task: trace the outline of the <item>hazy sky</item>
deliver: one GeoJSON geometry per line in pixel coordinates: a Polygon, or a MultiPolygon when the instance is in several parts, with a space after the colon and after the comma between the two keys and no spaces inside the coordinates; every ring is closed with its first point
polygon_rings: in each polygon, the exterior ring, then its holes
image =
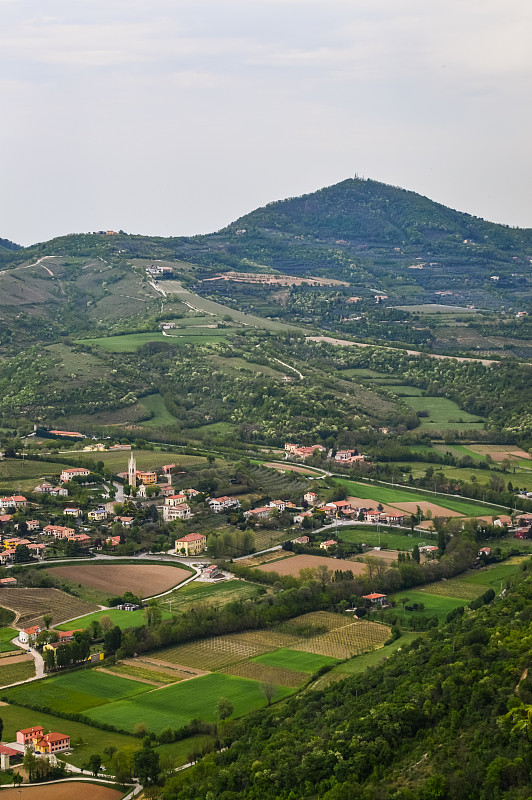
{"type": "Polygon", "coordinates": [[[64,233],[110,228],[145,234],[176,235],[210,232],[268,201],[307,192],[358,174],[417,191],[452,207],[507,224],[532,227],[532,168],[531,164],[532,94],[531,0],[193,0],[0,0],[0,150],[2,161],[0,192],[0,235],[28,245],[64,233]]]}

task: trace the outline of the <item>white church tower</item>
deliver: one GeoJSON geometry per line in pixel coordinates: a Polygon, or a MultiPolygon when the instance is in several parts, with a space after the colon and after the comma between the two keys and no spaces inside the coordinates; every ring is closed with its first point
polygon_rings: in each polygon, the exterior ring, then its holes
{"type": "Polygon", "coordinates": [[[128,468],[128,482],[131,487],[136,488],[136,461],[132,453],[129,461],[128,468]]]}

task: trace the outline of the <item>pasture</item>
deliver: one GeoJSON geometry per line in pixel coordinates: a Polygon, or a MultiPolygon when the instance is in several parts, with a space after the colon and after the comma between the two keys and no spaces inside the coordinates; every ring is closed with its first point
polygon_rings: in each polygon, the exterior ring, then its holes
{"type": "Polygon", "coordinates": [[[13,588],[3,592],[1,602],[4,607],[14,611],[17,616],[17,624],[21,627],[27,627],[37,624],[42,624],[42,615],[48,613],[52,614],[52,622],[56,624],[95,611],[97,606],[53,588],[13,588]]]}
{"type": "Polygon", "coordinates": [[[172,415],[165,407],[163,397],[157,393],[141,398],[140,403],[147,411],[154,415],[149,419],[140,423],[142,427],[169,427],[175,425],[177,420],[172,415]]]}
{"type": "Polygon", "coordinates": [[[19,634],[16,630],[10,627],[2,627],[0,630],[0,653],[4,653],[14,651],[19,651],[19,648],[11,642],[19,634]]]}
{"type": "Polygon", "coordinates": [[[412,550],[415,544],[421,545],[434,543],[434,536],[427,533],[421,534],[417,532],[412,533],[406,530],[404,534],[393,528],[390,532],[383,526],[378,534],[375,529],[369,529],[362,526],[356,528],[350,528],[338,527],[338,538],[341,542],[361,544],[363,543],[372,546],[379,546],[386,549],[391,548],[400,551],[408,551],[412,550]]]}
{"type": "Polygon", "coordinates": [[[35,708],[51,709],[62,712],[84,712],[91,708],[105,704],[113,703],[118,700],[144,692],[151,687],[147,684],[122,677],[108,674],[96,669],[86,669],[50,677],[30,684],[6,690],[5,695],[8,701],[16,704],[17,702],[29,704],[35,708]]]}
{"type": "MultiPolygon", "coordinates": [[[[147,692],[131,700],[123,700],[112,704],[91,709],[87,714],[94,720],[111,723],[132,731],[138,722],[144,722],[149,729],[158,732],[168,727],[178,728],[195,718],[211,721],[215,721],[215,710],[218,699],[224,697],[230,700],[234,706],[233,717],[238,717],[266,705],[266,698],[261,686],[257,681],[225,674],[218,673],[199,677],[192,680],[147,692]]],[[[292,693],[288,687],[276,687],[276,699],[287,696],[292,693]]]]}
{"type": "Polygon", "coordinates": [[[41,478],[49,478],[55,476],[59,476],[62,470],[69,465],[42,460],[34,460],[30,458],[20,459],[6,458],[0,461],[0,482],[7,480],[17,480],[35,479],[34,486],[39,482],[41,478]]]}
{"type": "Polygon", "coordinates": [[[459,407],[457,403],[445,397],[434,397],[430,396],[420,397],[408,396],[405,401],[410,406],[414,412],[429,411],[429,416],[420,418],[421,426],[417,430],[438,432],[445,431],[480,430],[484,429],[484,420],[477,415],[473,415],[459,407]]]}
{"type": "MultiPolygon", "coordinates": [[[[123,630],[140,627],[146,623],[146,617],[144,608],[133,611],[126,611],[111,608],[95,612],[70,621],[66,624],[54,625],[54,629],[63,630],[80,629],[85,630],[90,627],[93,620],[100,622],[103,617],[109,617],[114,625],[118,625],[123,630]]],[[[172,615],[168,612],[163,610],[162,619],[169,619],[172,615]]]]}
{"type": "Polygon", "coordinates": [[[440,623],[444,622],[447,614],[455,608],[466,604],[465,600],[444,595],[429,594],[426,590],[413,590],[403,591],[390,596],[390,599],[395,601],[397,605],[393,612],[401,620],[413,616],[418,616],[430,617],[437,616],[440,623]],[[416,603],[425,605],[423,611],[406,611],[406,605],[411,606],[416,603]],[[406,599],[405,607],[402,606],[401,599],[406,599]]]}
{"type": "Polygon", "coordinates": [[[264,654],[255,658],[255,662],[284,669],[299,671],[305,673],[312,674],[318,670],[322,666],[331,666],[337,663],[337,659],[312,653],[289,649],[290,648],[283,648],[272,652],[264,654]]]}
{"type": "Polygon", "coordinates": [[[67,581],[97,590],[109,597],[120,595],[127,590],[140,597],[147,597],[164,592],[176,586],[192,574],[191,570],[160,564],[99,564],[85,563],[54,567],[47,570],[52,577],[67,581]]]}

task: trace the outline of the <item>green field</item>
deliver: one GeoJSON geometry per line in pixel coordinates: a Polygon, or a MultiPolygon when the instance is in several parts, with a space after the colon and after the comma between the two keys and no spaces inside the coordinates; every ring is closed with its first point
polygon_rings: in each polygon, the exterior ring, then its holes
{"type": "Polygon", "coordinates": [[[380,665],[395,652],[400,649],[406,648],[413,641],[421,635],[420,633],[402,632],[400,638],[389,644],[378,649],[355,657],[346,661],[342,662],[336,666],[329,672],[322,676],[312,683],[311,688],[319,690],[324,688],[332,682],[343,679],[352,675],[359,674],[369,668],[373,668],[380,665]]]}
{"type": "MultiPolygon", "coordinates": [[[[69,465],[65,464],[48,462],[44,460],[33,460],[30,458],[20,459],[6,458],[0,461],[0,481],[7,479],[11,480],[16,479],[36,479],[58,475],[59,476],[62,470],[69,465]]],[[[35,486],[39,481],[35,480],[35,486]]]]}
{"type": "Polygon", "coordinates": [[[117,353],[134,352],[142,346],[152,342],[163,342],[178,347],[188,343],[203,344],[209,342],[219,342],[225,340],[228,334],[236,332],[239,328],[207,328],[201,329],[193,326],[186,328],[180,328],[178,332],[172,332],[167,335],[163,335],[162,331],[126,334],[89,339],[77,340],[76,343],[95,345],[108,352],[117,353]]]}
{"type": "Polygon", "coordinates": [[[508,579],[510,579],[521,571],[521,558],[511,559],[511,563],[507,562],[476,571],[468,573],[464,576],[461,576],[463,580],[469,583],[488,588],[499,589],[501,581],[505,584],[508,579]]]}
{"type": "MultiPolygon", "coordinates": [[[[170,609],[173,613],[186,611],[200,605],[219,606],[237,600],[244,600],[255,596],[265,590],[255,584],[242,581],[232,580],[216,584],[192,582],[170,594],[159,599],[160,606],[170,609]]],[[[136,613],[134,612],[122,612],[126,613],[136,613]]]]}
{"type": "Polygon", "coordinates": [[[0,660],[0,686],[5,686],[34,677],[35,673],[34,661],[33,660],[16,664],[2,666],[2,660],[0,660]]]}
{"type": "Polygon", "coordinates": [[[379,534],[374,530],[366,530],[362,527],[353,529],[340,527],[338,529],[338,539],[343,542],[350,543],[363,543],[374,546],[379,546],[386,549],[401,550],[412,550],[415,544],[420,545],[434,543],[434,536],[426,532],[420,533],[416,532],[413,534],[407,533],[403,534],[395,532],[389,533],[383,528],[379,534]]]}
{"type": "Polygon", "coordinates": [[[430,617],[437,616],[440,623],[444,622],[447,614],[455,608],[466,604],[465,600],[458,598],[450,597],[443,595],[432,595],[427,592],[419,590],[408,590],[391,595],[389,599],[395,601],[397,605],[392,612],[385,612],[385,614],[393,613],[394,616],[398,616],[400,621],[412,616],[421,616],[430,617]],[[402,604],[399,602],[401,598],[408,598],[406,605],[412,606],[415,603],[424,603],[424,611],[408,611],[404,610],[402,604]]]}
{"type": "Polygon", "coordinates": [[[10,627],[4,627],[0,629],[0,653],[20,650],[17,646],[12,643],[12,639],[13,639],[18,635],[17,631],[10,627]]]}
{"type": "Polygon", "coordinates": [[[144,692],[151,688],[148,684],[112,675],[93,669],[89,669],[51,677],[26,685],[6,690],[5,694],[9,702],[29,703],[36,708],[51,709],[64,712],[83,712],[96,706],[113,703],[117,700],[144,692]]]}
{"type": "Polygon", "coordinates": [[[253,661],[271,666],[313,674],[322,666],[331,666],[338,663],[338,659],[307,652],[284,648],[272,652],[261,655],[253,659],[253,661]]]}
{"type": "Polygon", "coordinates": [[[141,427],[169,427],[175,425],[177,420],[172,415],[165,407],[163,397],[157,393],[141,398],[140,403],[143,406],[150,412],[154,414],[152,418],[141,423],[141,427]]]}
{"type": "Polygon", "coordinates": [[[420,419],[422,431],[439,431],[482,430],[484,426],[484,420],[463,410],[452,400],[442,397],[409,397],[405,402],[416,412],[424,410],[429,411],[429,416],[420,419]]]}
{"type": "Polygon", "coordinates": [[[392,392],[398,396],[405,397],[422,397],[422,391],[419,387],[415,387],[409,386],[405,384],[400,384],[398,385],[386,385],[386,389],[391,392],[392,392]]]}
{"type": "MultiPolygon", "coordinates": [[[[53,626],[58,630],[87,629],[93,620],[101,621],[102,617],[106,616],[110,618],[114,625],[118,625],[123,630],[130,628],[137,628],[146,624],[146,619],[145,610],[141,609],[133,611],[124,611],[111,608],[89,614],[70,621],[61,625],[53,626]]],[[[171,618],[171,614],[164,610],[162,615],[163,619],[167,619],[171,618]]]]}
{"type": "MultiPolygon", "coordinates": [[[[216,704],[220,696],[229,699],[234,705],[233,717],[238,717],[266,705],[266,698],[259,682],[252,680],[219,673],[213,673],[142,694],[130,700],[125,700],[91,709],[87,714],[91,719],[114,724],[132,732],[138,722],[144,722],[149,729],[158,732],[168,727],[177,728],[196,718],[214,722],[216,704]]],[[[290,695],[293,691],[285,687],[277,687],[276,699],[290,695]]]]}
{"type": "MultiPolygon", "coordinates": [[[[359,483],[345,479],[335,479],[335,483],[346,487],[351,495],[359,498],[373,500],[384,504],[393,505],[399,502],[414,502],[427,501],[467,516],[476,516],[497,513],[497,507],[477,505],[471,501],[457,499],[453,497],[434,495],[429,493],[413,492],[406,489],[365,483],[359,483]]],[[[506,511],[502,506],[500,511],[506,511]]]]}

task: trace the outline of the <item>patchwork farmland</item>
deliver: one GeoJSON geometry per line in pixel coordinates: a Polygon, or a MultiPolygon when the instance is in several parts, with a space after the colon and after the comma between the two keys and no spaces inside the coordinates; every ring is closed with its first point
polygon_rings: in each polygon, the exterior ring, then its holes
{"type": "Polygon", "coordinates": [[[390,637],[390,629],[385,625],[327,612],[311,612],[268,630],[259,630],[210,638],[161,650],[153,657],[144,656],[119,663],[115,667],[64,674],[31,684],[6,690],[5,697],[10,703],[24,703],[36,708],[78,712],[97,722],[110,723],[123,730],[132,732],[140,721],[150,730],[158,732],[168,727],[178,728],[195,718],[213,721],[218,697],[227,697],[233,704],[236,717],[263,706],[271,699],[282,699],[306,683],[311,675],[323,666],[333,666],[341,660],[381,647],[390,637]],[[271,686],[272,696],[264,688],[265,684],[271,686]]]}
{"type": "Polygon", "coordinates": [[[65,593],[57,589],[49,588],[13,588],[3,594],[2,599],[2,606],[16,613],[15,623],[20,627],[27,627],[37,624],[42,624],[43,615],[48,613],[52,615],[53,623],[59,623],[65,620],[74,618],[98,610],[95,605],[65,593]]]}

